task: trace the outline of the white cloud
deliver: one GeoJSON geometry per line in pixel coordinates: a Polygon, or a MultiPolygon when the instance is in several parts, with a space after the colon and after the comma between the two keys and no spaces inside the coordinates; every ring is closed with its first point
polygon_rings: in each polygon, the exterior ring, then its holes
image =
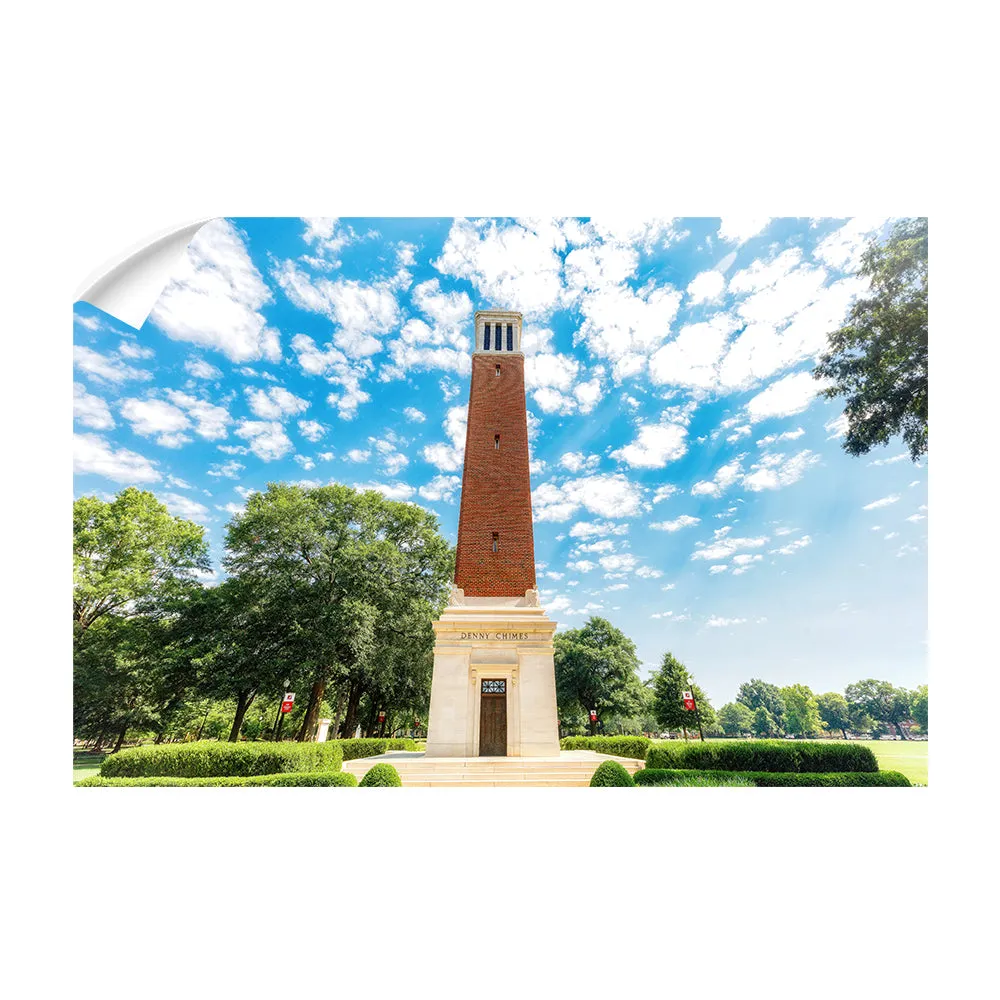
{"type": "Polygon", "coordinates": [[[594,455],[585,456],[580,452],[567,452],[562,455],[559,461],[560,465],[573,473],[578,473],[582,471],[593,471],[600,464],[600,456],[594,455]]]}
{"type": "Polygon", "coordinates": [[[559,225],[554,220],[524,220],[498,226],[495,220],[482,219],[476,220],[456,219],[452,225],[440,257],[431,263],[441,273],[470,281],[482,300],[497,307],[520,310],[527,319],[547,316],[561,301],[563,296],[561,251],[566,248],[566,240],[559,225]]]}
{"type": "Polygon", "coordinates": [[[198,358],[189,358],[184,365],[185,370],[195,378],[206,379],[216,379],[222,376],[221,370],[202,359],[198,358]]]}
{"type": "Polygon", "coordinates": [[[244,389],[251,411],[257,416],[268,421],[281,420],[288,416],[304,412],[309,407],[309,402],[294,395],[283,387],[275,386],[265,390],[249,387],[244,389]]]}
{"type": "Polygon", "coordinates": [[[761,548],[769,539],[765,536],[755,537],[734,538],[724,537],[715,539],[710,543],[700,543],[690,558],[712,561],[727,559],[741,549],[761,548]]]}
{"type": "Polygon", "coordinates": [[[728,216],[722,218],[718,232],[719,237],[725,241],[741,244],[760,233],[770,222],[770,217],[728,216]]]}
{"type": "Polygon", "coordinates": [[[700,523],[700,518],[687,515],[682,515],[674,520],[649,523],[649,527],[653,529],[673,533],[685,527],[692,526],[700,523]]]}
{"type": "Polygon", "coordinates": [[[691,495],[709,495],[718,497],[744,474],[739,458],[719,467],[713,480],[696,482],[691,490],[691,495]]]}
{"type": "Polygon", "coordinates": [[[363,449],[355,448],[349,450],[344,456],[346,460],[356,463],[361,463],[369,461],[371,454],[371,449],[363,449]]]}
{"type": "Polygon", "coordinates": [[[688,285],[687,290],[690,299],[689,304],[695,304],[714,300],[720,297],[726,286],[726,280],[723,274],[716,270],[710,270],[699,273],[688,285]]]}
{"type": "Polygon", "coordinates": [[[426,415],[417,408],[411,406],[405,408],[403,412],[408,421],[415,423],[423,423],[426,419],[426,415]]]}
{"type": "Polygon", "coordinates": [[[842,226],[824,238],[813,250],[813,256],[827,264],[842,271],[856,271],[860,266],[862,254],[870,237],[884,226],[887,218],[882,215],[872,217],[859,217],[850,219],[842,226]]]}
{"type": "Polygon", "coordinates": [[[599,536],[604,536],[609,534],[620,535],[627,533],[629,527],[624,524],[617,525],[606,522],[588,522],[582,521],[574,524],[569,533],[570,537],[577,538],[585,538],[599,536]]]}
{"type": "Polygon", "coordinates": [[[873,466],[882,466],[897,463],[910,457],[907,451],[888,458],[874,460],[866,464],[873,466]]]}
{"type": "Polygon", "coordinates": [[[416,492],[415,488],[404,483],[398,482],[388,484],[382,483],[370,482],[368,483],[356,484],[356,489],[361,490],[374,490],[391,500],[404,501],[410,499],[416,492]]]}
{"type": "Polygon", "coordinates": [[[160,481],[161,475],[155,468],[155,463],[137,453],[124,449],[115,450],[103,438],[96,434],[74,434],[74,474],[96,474],[120,483],[130,484],[160,481]]]}
{"type": "Polygon", "coordinates": [[[320,440],[324,435],[326,428],[320,423],[314,420],[298,420],[298,427],[301,434],[309,441],[314,443],[320,440]]]}
{"type": "Polygon", "coordinates": [[[712,388],[718,381],[717,366],[725,351],[728,338],[738,325],[734,317],[727,313],[718,313],[706,321],[683,326],[675,338],[662,346],[652,356],[649,364],[651,380],[656,384],[667,384],[688,386],[698,388],[712,388]]]}
{"type": "Polygon", "coordinates": [[[671,484],[666,484],[657,488],[651,501],[655,504],[660,502],[679,492],[679,488],[671,484]]]}
{"type": "Polygon", "coordinates": [[[901,497],[900,494],[891,494],[863,506],[862,510],[869,510],[876,509],[888,506],[899,501],[901,497]]]}
{"type": "Polygon", "coordinates": [[[777,489],[790,485],[801,479],[807,469],[820,461],[820,456],[806,449],[787,459],[782,455],[764,455],[759,463],[753,465],[749,474],[744,477],[742,485],[753,492],[777,489]]]}
{"type": "Polygon", "coordinates": [[[123,339],[119,344],[117,351],[119,356],[133,360],[146,359],[150,359],[154,357],[155,353],[152,348],[141,345],[134,341],[123,339]]]}
{"type": "Polygon", "coordinates": [[[304,471],[309,471],[315,468],[315,462],[311,457],[298,454],[294,456],[294,460],[302,467],[304,471]]]}
{"type": "Polygon", "coordinates": [[[774,434],[768,435],[756,442],[759,447],[769,446],[768,445],[786,440],[795,440],[804,435],[805,431],[800,427],[793,431],[788,431],[778,434],[774,434]]]}
{"type": "Polygon", "coordinates": [[[706,627],[729,627],[746,623],[747,618],[727,618],[713,615],[706,620],[706,627]]]}
{"type": "Polygon", "coordinates": [[[184,410],[195,423],[194,430],[200,436],[209,440],[225,439],[228,433],[228,425],[233,421],[227,409],[191,395],[175,390],[167,390],[166,394],[171,403],[184,410]]]}
{"type": "Polygon", "coordinates": [[[641,490],[621,473],[584,476],[559,484],[552,482],[542,484],[533,491],[532,498],[536,520],[561,522],[569,519],[582,507],[591,513],[606,518],[620,518],[632,516],[640,511],[641,490]]]}
{"type": "Polygon", "coordinates": [[[461,478],[453,475],[437,475],[426,484],[420,487],[418,491],[421,497],[431,502],[454,502],[455,497],[461,485],[461,478]]]}
{"type": "Polygon", "coordinates": [[[795,540],[784,546],[777,549],[771,550],[771,554],[790,555],[801,549],[810,545],[812,540],[808,534],[800,538],[795,540]]]}
{"type": "Polygon", "coordinates": [[[74,382],[74,419],[78,421],[85,426],[98,430],[106,430],[114,427],[115,423],[110,410],[105,400],[87,392],[86,388],[82,383],[74,382]]]}
{"type": "Polygon", "coordinates": [[[709,571],[710,575],[714,575],[725,572],[729,569],[727,564],[716,564],[709,567],[709,571]]]}
{"type": "Polygon", "coordinates": [[[221,464],[216,464],[210,465],[207,471],[208,475],[218,478],[227,478],[234,479],[238,478],[241,471],[245,469],[245,466],[234,459],[221,464]]]}
{"type": "Polygon", "coordinates": [[[173,493],[167,493],[160,497],[172,515],[185,519],[200,522],[206,522],[209,518],[209,511],[207,507],[188,497],[173,493]]]}
{"type": "Polygon", "coordinates": [[[804,411],[816,398],[822,386],[807,372],[799,372],[787,376],[772,383],[748,402],[747,409],[751,421],[755,423],[768,418],[789,416],[804,411]]]}
{"type": "Polygon", "coordinates": [[[687,430],[685,426],[673,423],[641,424],[636,438],[633,442],[621,448],[611,452],[611,457],[632,467],[649,468],[662,468],[669,462],[681,458],[687,451],[687,430]]]}
{"type": "Polygon", "coordinates": [[[824,429],[830,433],[826,440],[833,440],[843,436],[847,433],[849,422],[846,413],[842,413],[824,425],[824,429]]]}
{"type": "Polygon", "coordinates": [[[637,576],[641,578],[654,579],[664,576],[661,570],[646,566],[640,566],[635,571],[637,576]]]}
{"type": "Polygon", "coordinates": [[[382,470],[389,476],[395,476],[409,464],[409,458],[398,450],[397,446],[400,442],[394,433],[388,432],[384,438],[380,439],[373,437],[369,437],[369,441],[374,447],[380,458],[382,470]]]}
{"type": "Polygon", "coordinates": [[[367,284],[355,280],[343,279],[314,278],[301,269],[291,260],[286,260],[275,266],[272,274],[291,302],[300,309],[326,316],[335,327],[331,342],[347,357],[353,359],[366,358],[382,350],[382,338],[397,326],[401,315],[396,295],[399,288],[409,280],[403,271],[394,278],[377,279],[367,284]]]}
{"type": "Polygon", "coordinates": [[[134,432],[144,437],[156,437],[157,443],[165,447],[176,448],[192,439],[183,433],[191,426],[188,416],[180,409],[170,403],[156,399],[141,400],[130,397],[121,403],[120,410],[123,416],[130,424],[134,432]]]}
{"type": "Polygon", "coordinates": [[[907,522],[917,523],[925,518],[926,515],[917,513],[906,518],[907,522]]]}
{"type": "Polygon", "coordinates": [[[772,287],[801,264],[802,250],[796,247],[788,249],[770,260],[756,259],[747,267],[733,274],[729,283],[729,291],[735,294],[743,294],[760,291],[772,287]]]}
{"type": "Polygon", "coordinates": [[[264,461],[272,461],[280,458],[292,450],[293,446],[281,423],[277,421],[252,421],[244,419],[240,421],[235,431],[237,435],[247,440],[251,451],[264,461]]]}
{"type": "Polygon", "coordinates": [[[250,258],[240,232],[227,220],[214,220],[199,230],[153,308],[149,318],[169,337],[221,351],[233,361],[240,362],[261,358],[276,361],[281,357],[278,331],[268,327],[259,309],[274,298],[250,258]]]}
{"type": "Polygon", "coordinates": [[[582,573],[587,573],[597,568],[597,564],[587,560],[581,560],[567,563],[567,568],[582,573]]]}
{"type": "Polygon", "coordinates": [[[467,421],[467,405],[460,405],[449,408],[442,425],[450,443],[436,443],[424,447],[422,453],[425,460],[434,465],[443,472],[452,472],[461,469],[463,463],[467,421]]]}
{"type": "Polygon", "coordinates": [[[634,570],[637,564],[636,558],[632,555],[628,553],[612,554],[599,557],[600,564],[603,569],[609,572],[625,572],[634,570]]]}
{"type": "Polygon", "coordinates": [[[102,354],[82,345],[75,345],[73,349],[74,366],[84,372],[87,376],[102,382],[118,384],[128,380],[150,380],[152,376],[150,372],[133,367],[116,358],[102,354]]]}

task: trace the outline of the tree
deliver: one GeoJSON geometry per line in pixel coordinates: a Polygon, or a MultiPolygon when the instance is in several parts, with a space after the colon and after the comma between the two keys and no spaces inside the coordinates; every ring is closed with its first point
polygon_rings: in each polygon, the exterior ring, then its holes
{"type": "Polygon", "coordinates": [[[783,729],[785,714],[785,705],[778,687],[755,678],[740,685],[736,701],[755,712],[759,708],[763,708],[768,712],[774,732],[780,733],[783,729]]]}
{"type": "Polygon", "coordinates": [[[845,693],[846,699],[854,711],[863,713],[878,722],[894,726],[902,739],[908,738],[901,724],[909,719],[912,695],[905,689],[895,687],[889,682],[869,678],[847,686],[845,693]]]}
{"type": "Polygon", "coordinates": [[[738,702],[730,702],[718,710],[718,719],[726,735],[738,736],[752,732],[754,713],[744,705],[738,702]]]}
{"type": "Polygon", "coordinates": [[[813,736],[819,733],[821,726],[821,720],[816,699],[809,687],[801,684],[781,688],[780,694],[785,706],[785,729],[790,734],[802,736],[813,736]]]}
{"type": "Polygon", "coordinates": [[[643,702],[638,674],[639,662],[633,642],[604,618],[592,617],[580,628],[558,633],[554,640],[554,654],[556,689],[560,715],[587,714],[591,736],[597,734],[597,722],[589,720],[589,710],[595,709],[600,720],[614,716],[633,716],[641,710],[643,702]]]}
{"type": "Polygon", "coordinates": [[[653,675],[654,709],[657,721],[664,728],[670,730],[682,730],[687,736],[687,729],[697,727],[702,738],[704,729],[716,723],[716,716],[710,702],[686,668],[670,651],[663,656],[659,670],[653,675]],[[695,699],[696,711],[685,709],[682,695],[685,690],[690,690],[695,699]]]}
{"type": "Polygon", "coordinates": [[[763,737],[771,736],[777,734],[777,725],[771,713],[764,706],[759,706],[753,711],[752,730],[755,735],[763,737]]]}
{"type": "Polygon", "coordinates": [[[845,697],[837,692],[829,692],[818,696],[816,700],[821,721],[827,729],[841,731],[844,739],[847,739],[847,729],[852,727],[852,721],[850,715],[850,707],[845,697]]]}
{"type": "Polygon", "coordinates": [[[926,735],[928,732],[928,685],[925,684],[918,687],[913,693],[913,699],[911,709],[912,716],[919,726],[922,733],[926,735]]]}
{"type": "Polygon", "coordinates": [[[867,454],[873,446],[887,444],[891,437],[901,433],[914,462],[928,450],[928,329],[927,310],[928,230],[926,217],[897,221],[886,243],[873,240],[863,254],[859,275],[870,279],[871,293],[853,304],[846,325],[828,336],[828,349],[812,373],[818,379],[833,381],[822,393],[827,398],[846,396],[845,414],[848,424],[842,447],[852,456],[867,454]]]}
{"type": "Polygon", "coordinates": [[[298,653],[302,670],[310,684],[307,706],[297,738],[311,740],[318,722],[320,707],[329,683],[346,695],[344,732],[355,730],[364,694],[384,688],[386,659],[394,659],[397,671],[411,657],[434,646],[431,623],[444,604],[453,570],[453,551],[438,530],[436,516],[416,505],[389,500],[374,490],[360,491],[340,484],[311,488],[272,482],[265,493],[251,494],[244,512],[234,516],[227,529],[225,565],[230,574],[257,590],[279,589],[287,621],[301,637],[298,653]]]}
{"type": "Polygon", "coordinates": [[[208,552],[202,526],[172,515],[152,493],[129,487],[121,492],[109,503],[92,496],[79,497],[73,507],[74,549],[74,627],[84,631],[107,613],[137,613],[141,602],[154,603],[195,578],[196,571],[209,569],[208,552]]]}

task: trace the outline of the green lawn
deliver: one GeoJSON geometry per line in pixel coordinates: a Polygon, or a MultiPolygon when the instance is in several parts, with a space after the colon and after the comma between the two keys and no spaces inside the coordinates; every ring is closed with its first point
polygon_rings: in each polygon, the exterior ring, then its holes
{"type": "Polygon", "coordinates": [[[928,741],[901,741],[876,740],[874,741],[858,741],[871,748],[877,758],[880,770],[890,770],[902,772],[913,784],[928,785],[928,741]]]}
{"type": "Polygon", "coordinates": [[[82,780],[98,773],[100,766],[106,755],[104,752],[94,753],[86,750],[74,749],[73,754],[73,781],[82,780]]]}

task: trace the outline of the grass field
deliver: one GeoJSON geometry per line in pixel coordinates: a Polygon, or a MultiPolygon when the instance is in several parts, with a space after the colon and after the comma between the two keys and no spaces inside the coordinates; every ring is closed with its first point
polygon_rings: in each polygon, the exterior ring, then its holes
{"type": "Polygon", "coordinates": [[[877,740],[875,741],[858,741],[870,747],[878,760],[880,770],[891,770],[903,773],[913,784],[928,785],[928,741],[899,741],[877,740]]]}
{"type": "Polygon", "coordinates": [[[78,781],[99,773],[100,766],[106,755],[104,752],[94,753],[86,750],[74,749],[73,754],[73,781],[78,781]]]}

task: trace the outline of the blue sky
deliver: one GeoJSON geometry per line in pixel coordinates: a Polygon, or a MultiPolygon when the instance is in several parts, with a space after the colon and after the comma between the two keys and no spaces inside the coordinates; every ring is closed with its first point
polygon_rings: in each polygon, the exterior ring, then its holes
{"type": "Polygon", "coordinates": [[[816,397],[815,358],[864,285],[853,275],[868,235],[884,231],[889,219],[239,219],[214,221],[201,230],[139,332],[85,304],[75,305],[75,492],[110,496],[128,484],[151,489],[176,513],[204,523],[218,569],[226,522],[252,492],[273,480],[366,485],[432,509],[452,542],[456,536],[473,311],[497,306],[523,312],[537,558],[543,601],[563,627],[580,626],[590,613],[606,616],[635,640],[647,674],[667,649],[687,664],[718,708],[752,675],[780,684],[803,682],[822,693],[870,675],[910,687],[926,682],[927,463],[912,464],[900,440],[861,459],[842,453],[842,403],[816,397]]]}

